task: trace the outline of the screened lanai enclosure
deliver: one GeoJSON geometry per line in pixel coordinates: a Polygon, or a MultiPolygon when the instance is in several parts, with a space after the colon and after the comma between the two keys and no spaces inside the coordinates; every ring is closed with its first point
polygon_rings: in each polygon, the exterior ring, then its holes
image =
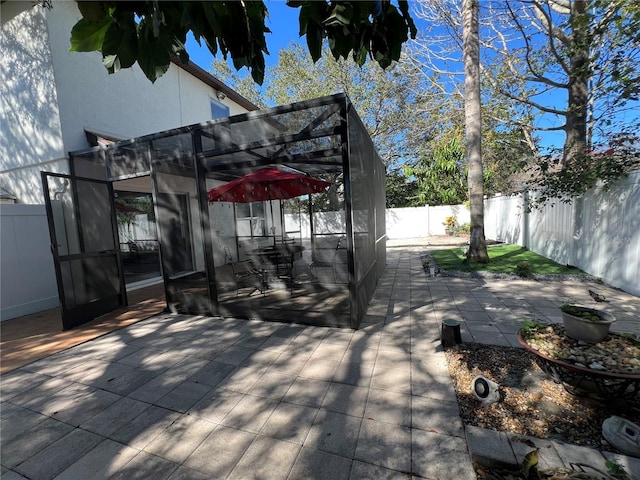
{"type": "Polygon", "coordinates": [[[86,307],[95,310],[96,302],[127,302],[122,262],[140,253],[135,240],[122,241],[122,221],[128,221],[126,232],[152,221],[168,309],[181,313],[228,316],[355,328],[359,327],[386,263],[385,202],[385,169],[364,126],[346,95],[340,94],[166,131],[72,154],[70,177],[50,174],[44,181],[53,232],[61,303],[70,313],[71,323],[86,307]],[[138,206],[113,208],[114,195],[124,198],[132,192],[151,193],[152,213],[138,206]],[[62,182],[70,181],[73,188],[61,189],[62,182]],[[107,202],[111,205],[110,216],[104,209],[107,202]]]}

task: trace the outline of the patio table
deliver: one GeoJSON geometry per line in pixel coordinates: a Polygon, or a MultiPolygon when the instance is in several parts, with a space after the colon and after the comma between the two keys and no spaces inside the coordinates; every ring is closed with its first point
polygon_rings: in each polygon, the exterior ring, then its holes
{"type": "Polygon", "coordinates": [[[291,244],[275,244],[277,245],[262,247],[254,250],[250,253],[259,258],[262,271],[267,281],[270,275],[274,272],[277,278],[285,278],[291,281],[293,280],[293,266],[296,259],[301,257],[305,247],[301,245],[291,244]]]}

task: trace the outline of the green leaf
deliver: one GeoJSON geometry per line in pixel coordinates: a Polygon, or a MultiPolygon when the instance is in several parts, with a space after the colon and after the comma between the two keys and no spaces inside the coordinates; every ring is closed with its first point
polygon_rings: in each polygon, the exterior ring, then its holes
{"type": "Polygon", "coordinates": [[[407,0],[399,0],[398,5],[401,12],[402,16],[406,23],[409,29],[410,35],[412,39],[415,39],[417,34],[417,29],[413,20],[409,12],[409,6],[407,0]]]}
{"type": "Polygon", "coordinates": [[[626,477],[626,472],[623,466],[609,459],[605,462],[605,465],[609,474],[617,477],[624,478],[626,477]]]}
{"type": "Polygon", "coordinates": [[[103,64],[108,71],[109,74],[112,74],[116,72],[120,69],[120,64],[117,55],[103,55],[103,64]]]}
{"type": "Polygon", "coordinates": [[[165,46],[159,43],[159,38],[154,37],[152,27],[148,24],[141,26],[141,33],[138,39],[138,63],[149,80],[153,82],[169,70],[170,60],[169,54],[165,46]]]}
{"type": "Polygon", "coordinates": [[[236,55],[232,57],[232,61],[235,69],[238,70],[246,66],[248,67],[250,65],[248,57],[236,55]]]}
{"type": "Polygon", "coordinates": [[[323,22],[324,25],[328,27],[334,27],[341,26],[348,27],[353,17],[353,8],[349,5],[340,4],[336,4],[333,9],[331,13],[323,22]]]}
{"type": "Polygon", "coordinates": [[[105,35],[102,49],[103,57],[103,63],[110,73],[114,73],[123,68],[129,68],[136,62],[138,54],[138,43],[136,25],[132,14],[130,18],[124,19],[120,22],[115,22],[110,26],[105,35]]]}
{"type": "Polygon", "coordinates": [[[321,27],[311,21],[307,26],[307,30],[306,34],[307,44],[308,48],[314,63],[319,60],[322,54],[322,49],[323,31],[321,27]]]}
{"type": "Polygon", "coordinates": [[[89,22],[98,22],[102,20],[107,13],[104,9],[104,6],[102,2],[88,1],[77,1],[77,5],[79,10],[82,15],[83,19],[89,22]]]}
{"type": "Polygon", "coordinates": [[[335,59],[343,58],[346,59],[351,51],[355,48],[354,41],[354,37],[347,32],[346,36],[342,31],[342,29],[337,29],[339,30],[332,33],[334,34],[329,37],[329,46],[332,53],[335,59]]]}
{"type": "Polygon", "coordinates": [[[209,32],[205,32],[205,38],[211,39],[211,37],[217,37],[221,36],[223,30],[221,25],[220,20],[224,13],[219,7],[215,1],[211,3],[204,3],[202,7],[205,15],[204,21],[207,28],[205,29],[209,32]]]}
{"type": "Polygon", "coordinates": [[[531,451],[525,455],[522,464],[522,469],[524,477],[528,479],[529,475],[530,469],[538,464],[538,453],[539,449],[537,448],[531,451]]]}
{"type": "Polygon", "coordinates": [[[186,49],[182,49],[184,50],[180,50],[176,51],[176,54],[180,60],[183,64],[188,64],[189,62],[190,57],[186,49]]]}
{"type": "Polygon", "coordinates": [[[254,80],[258,85],[262,85],[264,80],[265,64],[264,57],[261,55],[255,56],[251,65],[251,75],[254,80]]]}
{"type": "Polygon", "coordinates": [[[388,26],[387,31],[387,35],[389,43],[390,56],[392,60],[399,60],[403,43],[407,41],[406,29],[403,18],[398,14],[396,10],[392,10],[386,17],[386,22],[388,26]]]}
{"type": "Polygon", "coordinates": [[[354,52],[354,60],[360,68],[363,66],[367,59],[367,51],[366,49],[363,45],[362,47],[355,51],[354,52]]]}
{"type": "Polygon", "coordinates": [[[313,2],[302,2],[299,18],[299,25],[300,27],[299,36],[302,36],[308,33],[309,24],[317,24],[327,17],[328,13],[328,5],[324,2],[313,2]]]}
{"type": "MultiPolygon", "coordinates": [[[[203,37],[206,45],[214,57],[218,52],[218,37],[213,25],[217,26],[217,17],[212,5],[209,2],[192,5],[193,10],[190,14],[191,23],[190,24],[196,41],[200,44],[203,37]]],[[[223,55],[226,55],[226,51],[222,51],[223,55]]]]}
{"type": "Polygon", "coordinates": [[[82,52],[101,51],[105,35],[114,20],[111,16],[106,15],[99,22],[90,22],[84,19],[79,20],[72,29],[71,34],[71,43],[70,52],[82,52]]]}

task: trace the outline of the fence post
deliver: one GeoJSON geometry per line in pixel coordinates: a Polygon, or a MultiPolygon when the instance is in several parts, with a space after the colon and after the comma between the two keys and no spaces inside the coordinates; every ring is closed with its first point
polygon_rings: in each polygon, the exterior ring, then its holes
{"type": "Polygon", "coordinates": [[[569,247],[568,257],[570,266],[581,267],[578,255],[579,250],[577,246],[581,240],[583,232],[583,196],[574,197],[572,204],[572,235],[569,247]]]}
{"type": "Polygon", "coordinates": [[[429,205],[425,205],[424,208],[426,212],[426,232],[427,236],[431,236],[432,234],[431,235],[430,215],[430,209],[429,205]]]}
{"type": "Polygon", "coordinates": [[[522,239],[523,247],[529,249],[530,244],[529,233],[529,223],[530,217],[529,210],[530,206],[529,201],[529,190],[525,187],[523,194],[523,212],[522,219],[523,223],[522,228],[522,239]]]}

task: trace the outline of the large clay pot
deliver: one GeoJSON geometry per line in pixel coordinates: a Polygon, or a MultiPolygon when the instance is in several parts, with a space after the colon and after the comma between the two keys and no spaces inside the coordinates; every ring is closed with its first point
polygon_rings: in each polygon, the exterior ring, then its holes
{"type": "Polygon", "coordinates": [[[598,317],[598,321],[592,318],[585,318],[562,311],[563,322],[566,332],[569,337],[589,343],[597,343],[605,339],[608,335],[611,324],[617,319],[610,313],[586,307],[578,306],[570,306],[581,312],[585,312],[598,317]]]}

